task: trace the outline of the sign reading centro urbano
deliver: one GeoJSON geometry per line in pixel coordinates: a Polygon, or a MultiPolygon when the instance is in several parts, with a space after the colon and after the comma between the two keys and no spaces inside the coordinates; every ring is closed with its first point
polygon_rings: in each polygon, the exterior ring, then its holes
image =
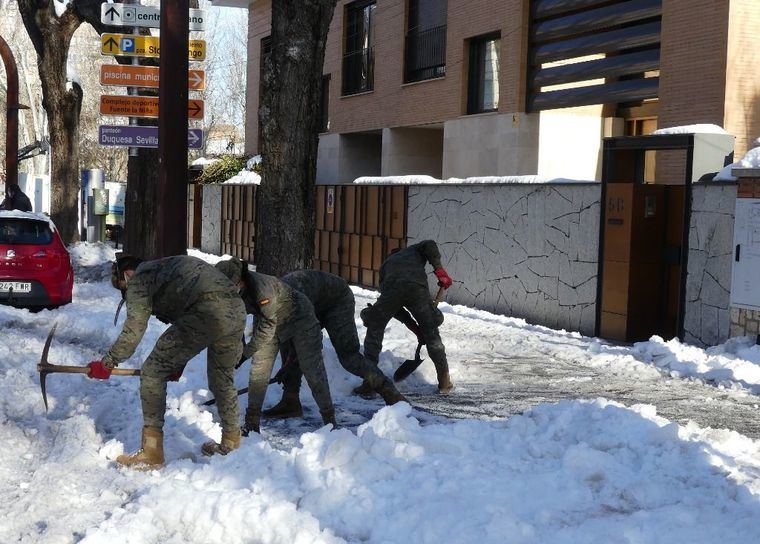
{"type": "MultiPolygon", "coordinates": [[[[159,87],[159,67],[124,65],[117,65],[102,64],[100,71],[100,84],[106,86],[114,86],[155,88],[159,87]]],[[[205,89],[205,71],[201,70],[188,70],[188,88],[191,90],[196,90],[200,91],[205,89]]]]}
{"type": "MultiPolygon", "coordinates": [[[[126,56],[152,57],[155,58],[160,57],[160,41],[159,37],[107,33],[101,35],[101,52],[103,55],[126,56]]],[[[189,44],[188,59],[195,61],[201,61],[205,60],[206,54],[206,44],[205,40],[190,40],[189,44]]]]}
{"type": "MultiPolygon", "coordinates": [[[[101,6],[101,22],[108,25],[116,26],[160,28],[160,8],[136,5],[128,5],[117,3],[112,4],[104,3],[101,6]]],[[[189,30],[194,31],[201,31],[205,30],[205,10],[193,9],[189,9],[189,30]]]]}
{"type": "MultiPolygon", "coordinates": [[[[158,127],[111,125],[104,125],[99,127],[99,144],[105,146],[157,148],[159,143],[158,132],[158,127]]],[[[202,129],[188,129],[188,147],[192,149],[198,149],[202,148],[204,134],[202,129]]]]}
{"type": "MultiPolygon", "coordinates": [[[[130,117],[153,118],[158,118],[159,114],[159,99],[156,97],[112,95],[102,95],[100,98],[100,113],[104,115],[112,115],[130,117]]],[[[190,99],[188,102],[188,119],[203,119],[204,115],[204,101],[197,99],[190,99]]]]}

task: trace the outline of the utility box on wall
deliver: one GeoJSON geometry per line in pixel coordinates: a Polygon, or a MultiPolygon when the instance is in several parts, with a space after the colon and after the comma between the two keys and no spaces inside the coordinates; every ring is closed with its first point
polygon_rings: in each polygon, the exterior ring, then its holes
{"type": "Polygon", "coordinates": [[[739,178],[735,211],[733,247],[732,278],[730,296],[731,318],[730,331],[731,336],[757,335],[760,331],[760,169],[733,169],[733,175],[739,178]]]}

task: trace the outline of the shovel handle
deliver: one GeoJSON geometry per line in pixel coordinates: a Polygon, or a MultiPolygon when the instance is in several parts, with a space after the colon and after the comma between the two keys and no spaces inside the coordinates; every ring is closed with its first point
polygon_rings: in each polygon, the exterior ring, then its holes
{"type": "MultiPolygon", "coordinates": [[[[90,369],[86,366],[54,365],[48,365],[38,364],[38,371],[48,373],[72,373],[87,374],[90,369]]],[[[112,375],[123,376],[140,376],[140,369],[126,369],[114,368],[111,372],[112,375]]]]}
{"type": "Polygon", "coordinates": [[[434,303],[436,306],[442,301],[444,297],[445,291],[444,287],[439,287],[439,288],[434,299],[434,303]]]}

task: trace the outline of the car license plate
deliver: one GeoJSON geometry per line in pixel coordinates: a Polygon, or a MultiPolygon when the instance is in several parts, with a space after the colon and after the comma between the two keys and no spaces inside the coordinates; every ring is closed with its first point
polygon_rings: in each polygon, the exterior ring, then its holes
{"type": "Polygon", "coordinates": [[[0,292],[6,293],[11,291],[11,290],[15,293],[27,293],[31,292],[31,282],[14,282],[0,281],[0,292]]]}

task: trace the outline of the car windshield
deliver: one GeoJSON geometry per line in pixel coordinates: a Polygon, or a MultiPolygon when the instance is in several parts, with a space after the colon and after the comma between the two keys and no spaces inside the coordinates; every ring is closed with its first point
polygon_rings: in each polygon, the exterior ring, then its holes
{"type": "Polygon", "coordinates": [[[51,243],[53,239],[53,234],[47,222],[43,221],[13,218],[0,218],[0,244],[15,244],[46,245],[51,243]]]}

